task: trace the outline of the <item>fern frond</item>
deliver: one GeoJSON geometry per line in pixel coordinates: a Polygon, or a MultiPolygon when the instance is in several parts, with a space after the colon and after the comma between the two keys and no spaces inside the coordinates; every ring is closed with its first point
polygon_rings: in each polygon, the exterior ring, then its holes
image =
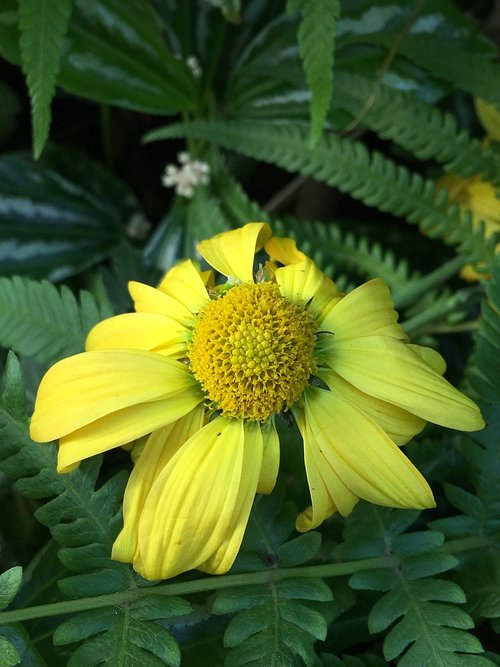
{"type": "Polygon", "coordinates": [[[494,255],[495,238],[484,240],[482,225],[472,229],[470,212],[463,214],[457,205],[449,206],[446,193],[442,191],[437,194],[434,183],[429,181],[386,158],[377,152],[370,153],[364,144],[332,135],[322,138],[314,149],[309,148],[304,127],[297,125],[275,126],[259,123],[237,122],[228,123],[199,121],[187,124],[172,125],[155,131],[147,136],[146,140],[173,138],[189,136],[207,140],[255,159],[271,162],[289,171],[303,173],[336,187],[369,205],[397,216],[404,216],[410,222],[419,225],[423,232],[432,238],[442,238],[448,245],[458,245],[460,251],[468,261],[485,261],[489,266],[494,255]]]}
{"type": "Polygon", "coordinates": [[[335,40],[338,21],[340,13],[340,0],[288,0],[288,12],[300,11],[302,17],[298,32],[299,50],[311,95],[311,123],[310,143],[313,147],[319,139],[323,130],[330,104],[333,88],[333,73],[335,40]]]}
{"type": "Polygon", "coordinates": [[[360,113],[360,123],[372,129],[383,138],[391,140],[404,148],[410,153],[423,160],[433,159],[443,164],[447,170],[465,178],[475,174],[481,174],[486,179],[496,182],[500,179],[500,157],[490,147],[483,147],[478,139],[471,138],[465,130],[459,130],[454,116],[422,102],[410,95],[405,94],[359,75],[342,72],[336,74],[336,92],[334,104],[348,111],[355,117],[360,113]]]}
{"type": "MultiPolygon", "coordinates": [[[[56,447],[52,444],[36,444],[29,439],[20,366],[12,352],[9,357],[5,373],[4,391],[0,399],[0,470],[13,480],[19,492],[30,498],[50,499],[35,512],[36,519],[48,527],[60,547],[58,557],[71,575],[59,581],[59,587],[66,595],[78,598],[137,589],[142,584],[127,565],[110,560],[112,543],[121,525],[121,500],[127,473],[120,473],[96,489],[96,483],[100,465],[100,456],[84,462],[77,470],[61,476],[56,471],[56,447]]],[[[92,665],[107,664],[113,667],[128,667],[133,664],[179,666],[180,653],[176,642],[164,628],[158,625],[157,620],[187,613],[189,605],[181,599],[164,600],[147,594],[138,594],[123,605],[81,612],[63,624],[54,636],[59,644],[80,641],[85,641],[74,653],[68,665],[92,665]]]]}
{"type": "Polygon", "coordinates": [[[316,555],[321,543],[320,534],[312,532],[289,541],[285,541],[293,531],[296,512],[292,505],[284,506],[277,498],[258,497],[252,512],[242,548],[236,567],[249,566],[255,570],[269,570],[269,578],[266,584],[235,588],[218,594],[213,607],[216,614],[236,614],[230,621],[225,633],[224,642],[230,649],[225,663],[227,667],[257,667],[261,665],[268,667],[281,667],[294,664],[299,656],[308,667],[312,666],[315,656],[313,645],[316,640],[325,639],[327,631],[326,621],[322,613],[308,603],[329,601],[333,598],[330,589],[320,578],[273,579],[273,569],[277,566],[288,567],[298,565],[310,560],[316,555]]]}
{"type": "Polygon", "coordinates": [[[81,292],[79,302],[68,287],[64,286],[58,288],[46,281],[34,281],[16,276],[12,278],[0,277],[0,346],[12,349],[16,352],[45,363],[50,363],[62,357],[84,351],[86,334],[98,322],[111,314],[107,308],[97,303],[93,295],[86,291],[81,292]]]}
{"type": "Polygon", "coordinates": [[[56,79],[60,68],[60,55],[71,12],[71,0],[63,0],[56,3],[33,0],[19,0],[19,11],[20,47],[23,67],[26,76],[31,99],[33,135],[33,151],[35,159],[40,156],[48,136],[51,118],[50,107],[55,90],[56,79]]]}
{"type": "Polygon", "coordinates": [[[467,667],[491,667],[491,662],[479,654],[483,652],[479,640],[466,631],[474,626],[469,614],[454,605],[465,602],[465,594],[456,583],[434,577],[455,567],[458,561],[451,555],[439,550],[444,541],[444,536],[436,531],[404,532],[415,519],[418,513],[361,505],[347,521],[344,544],[337,548],[336,555],[345,558],[360,557],[360,553],[393,558],[393,566],[385,569],[360,572],[350,577],[350,584],[353,588],[385,592],[373,607],[368,618],[370,632],[377,633],[389,630],[384,639],[383,648],[385,660],[392,661],[402,655],[398,664],[408,667],[433,667],[437,665],[451,665],[467,667]]]}

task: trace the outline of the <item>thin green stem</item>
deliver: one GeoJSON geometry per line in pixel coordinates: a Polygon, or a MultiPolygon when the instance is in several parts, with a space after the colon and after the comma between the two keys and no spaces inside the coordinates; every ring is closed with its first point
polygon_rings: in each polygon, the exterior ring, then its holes
{"type": "MultiPolygon", "coordinates": [[[[275,568],[271,573],[267,570],[258,572],[204,578],[185,582],[169,583],[150,588],[135,588],[112,594],[60,602],[9,611],[0,612],[0,624],[19,622],[39,618],[72,613],[111,606],[121,606],[147,595],[182,596],[194,593],[266,583],[271,575],[274,581],[287,578],[300,577],[319,577],[326,578],[349,575],[366,570],[398,567],[400,561],[397,556],[382,557],[291,568],[275,568]]],[[[457,553],[486,547],[491,544],[491,540],[483,535],[449,541],[438,550],[450,553],[457,553]]]]}

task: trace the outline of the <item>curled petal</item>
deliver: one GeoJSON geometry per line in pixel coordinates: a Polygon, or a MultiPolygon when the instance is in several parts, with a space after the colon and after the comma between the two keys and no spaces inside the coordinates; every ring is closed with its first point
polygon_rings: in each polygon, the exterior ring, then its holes
{"type": "Polygon", "coordinates": [[[263,439],[263,461],[257,491],[258,493],[267,494],[271,493],[275,485],[279,470],[280,456],[279,437],[274,423],[274,419],[270,419],[266,424],[261,427],[263,439]]]}
{"type": "Polygon", "coordinates": [[[308,257],[305,254],[297,249],[296,242],[294,239],[273,236],[265,245],[265,250],[273,262],[277,261],[284,265],[294,264],[302,262],[308,257]]]}
{"type": "Polygon", "coordinates": [[[272,235],[271,229],[267,223],[261,222],[251,222],[241,228],[222,233],[202,242],[197,245],[197,250],[210,265],[222,274],[228,277],[232,276],[244,282],[253,282],[253,264],[255,255],[272,235]]]}

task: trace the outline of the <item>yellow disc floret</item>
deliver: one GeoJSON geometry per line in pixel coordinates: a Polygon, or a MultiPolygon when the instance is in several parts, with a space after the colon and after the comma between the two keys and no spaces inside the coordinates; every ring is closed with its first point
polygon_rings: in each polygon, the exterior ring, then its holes
{"type": "Polygon", "coordinates": [[[281,295],[276,284],[269,282],[257,284],[247,283],[233,287],[207,306],[198,316],[189,348],[189,358],[193,372],[212,403],[226,415],[245,419],[262,421],[288,407],[297,401],[315,368],[313,353],[316,337],[315,322],[307,309],[291,303],[281,295]]]}

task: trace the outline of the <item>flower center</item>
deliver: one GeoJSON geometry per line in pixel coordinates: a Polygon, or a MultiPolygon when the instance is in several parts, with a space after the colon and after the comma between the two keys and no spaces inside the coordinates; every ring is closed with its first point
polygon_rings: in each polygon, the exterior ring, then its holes
{"type": "Polygon", "coordinates": [[[268,282],[256,284],[245,283],[231,288],[223,296],[212,302],[201,312],[196,321],[188,353],[193,373],[212,402],[227,415],[245,419],[262,421],[288,407],[297,401],[315,367],[313,353],[316,337],[316,325],[307,309],[291,303],[281,295],[276,284],[268,282]]]}

